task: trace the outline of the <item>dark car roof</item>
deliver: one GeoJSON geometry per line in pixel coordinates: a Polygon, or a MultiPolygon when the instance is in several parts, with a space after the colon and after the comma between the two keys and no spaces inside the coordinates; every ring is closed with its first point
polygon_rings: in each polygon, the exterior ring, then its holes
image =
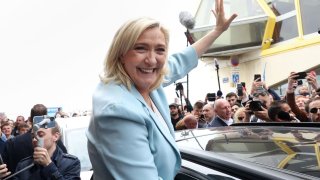
{"type": "Polygon", "coordinates": [[[315,177],[320,177],[320,155],[319,151],[320,135],[320,124],[306,123],[285,124],[287,123],[278,124],[272,123],[267,125],[264,123],[256,123],[256,125],[234,126],[207,129],[185,130],[176,132],[176,139],[178,146],[182,152],[189,151],[196,151],[199,153],[216,155],[242,161],[261,165],[282,171],[283,170],[301,173],[306,176],[315,177]]]}

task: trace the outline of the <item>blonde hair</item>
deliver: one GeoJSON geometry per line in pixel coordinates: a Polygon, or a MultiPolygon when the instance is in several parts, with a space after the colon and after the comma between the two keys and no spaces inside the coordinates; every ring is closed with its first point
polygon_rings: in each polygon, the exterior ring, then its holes
{"type": "MultiPolygon", "coordinates": [[[[136,42],[141,35],[145,30],[155,28],[159,28],[165,37],[166,50],[166,54],[168,49],[169,41],[169,34],[168,30],[161,25],[160,22],[150,18],[143,17],[141,18],[130,20],[123,24],[117,32],[114,37],[104,62],[104,69],[103,73],[100,77],[102,82],[107,83],[111,81],[115,81],[116,83],[123,84],[130,90],[132,82],[131,79],[125,70],[122,63],[121,64],[121,59],[129,50],[133,48],[136,42]]],[[[166,64],[160,74],[161,74],[155,83],[151,86],[151,90],[158,88],[163,81],[164,77],[167,73],[166,64]]],[[[165,57],[167,58],[167,53],[165,57]]]]}
{"type": "Polygon", "coordinates": [[[234,114],[234,118],[233,118],[235,123],[239,123],[246,122],[243,120],[245,120],[244,118],[241,122],[238,118],[240,114],[240,113],[244,112],[245,114],[245,107],[240,107],[234,114]]]}

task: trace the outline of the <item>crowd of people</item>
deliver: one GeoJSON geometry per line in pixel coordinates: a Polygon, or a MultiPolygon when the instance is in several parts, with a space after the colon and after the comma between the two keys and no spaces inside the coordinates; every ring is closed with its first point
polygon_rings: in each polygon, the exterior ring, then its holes
{"type": "MultiPolygon", "coordinates": [[[[297,123],[302,122],[320,122],[320,86],[317,81],[316,73],[312,71],[302,78],[307,82],[304,84],[297,83],[300,81],[299,73],[293,72],[288,76],[288,84],[285,96],[280,96],[273,90],[267,86],[265,82],[260,79],[253,79],[250,92],[248,92],[245,86],[241,86],[241,91],[231,92],[227,93],[225,97],[217,96],[213,99],[208,98],[209,93],[204,100],[195,101],[192,111],[188,111],[185,107],[181,107],[178,103],[173,103],[169,105],[172,123],[176,130],[200,128],[213,127],[228,126],[235,123],[245,123],[278,122],[293,122],[297,123]]],[[[186,104],[190,104],[189,98],[185,98],[186,104]]]]}
{"type": "Polygon", "coordinates": [[[17,116],[14,128],[9,124],[5,114],[2,114],[1,125],[2,134],[4,134],[5,140],[0,145],[1,150],[0,178],[11,179],[69,179],[80,179],[80,162],[78,158],[72,155],[68,154],[66,149],[60,139],[61,134],[59,125],[55,122],[53,127],[48,127],[40,125],[37,129],[32,128],[34,117],[38,117],[47,115],[47,107],[42,104],[36,104],[31,109],[30,116],[26,122],[23,116],[17,116]]]}

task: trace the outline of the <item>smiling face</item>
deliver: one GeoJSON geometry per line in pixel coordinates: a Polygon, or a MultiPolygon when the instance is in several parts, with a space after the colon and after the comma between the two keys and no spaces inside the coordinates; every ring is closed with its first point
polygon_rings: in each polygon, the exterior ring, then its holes
{"type": "Polygon", "coordinates": [[[121,62],[123,65],[126,72],[129,76],[133,82],[140,93],[149,93],[151,86],[160,78],[162,69],[164,66],[166,60],[167,48],[165,37],[160,28],[156,27],[155,28],[151,28],[144,31],[137,40],[135,44],[132,49],[130,49],[127,53],[122,56],[121,62]]]}

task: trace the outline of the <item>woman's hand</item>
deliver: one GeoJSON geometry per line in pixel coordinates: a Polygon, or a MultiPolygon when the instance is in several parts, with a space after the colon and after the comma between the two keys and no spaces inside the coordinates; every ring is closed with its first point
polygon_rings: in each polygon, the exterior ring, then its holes
{"type": "Polygon", "coordinates": [[[195,49],[197,53],[198,57],[201,57],[209,48],[220,35],[226,30],[227,30],[232,21],[237,17],[237,14],[234,14],[228,19],[225,18],[224,8],[223,4],[223,0],[216,0],[215,5],[215,10],[212,10],[212,12],[216,18],[216,24],[215,29],[211,31],[204,36],[193,44],[192,45],[195,49]]]}
{"type": "Polygon", "coordinates": [[[216,19],[216,22],[215,31],[223,33],[221,32],[223,32],[228,29],[231,23],[237,16],[237,14],[234,14],[228,19],[225,18],[225,14],[224,9],[223,0],[216,0],[215,3],[215,10],[211,10],[214,15],[216,19]]]}

